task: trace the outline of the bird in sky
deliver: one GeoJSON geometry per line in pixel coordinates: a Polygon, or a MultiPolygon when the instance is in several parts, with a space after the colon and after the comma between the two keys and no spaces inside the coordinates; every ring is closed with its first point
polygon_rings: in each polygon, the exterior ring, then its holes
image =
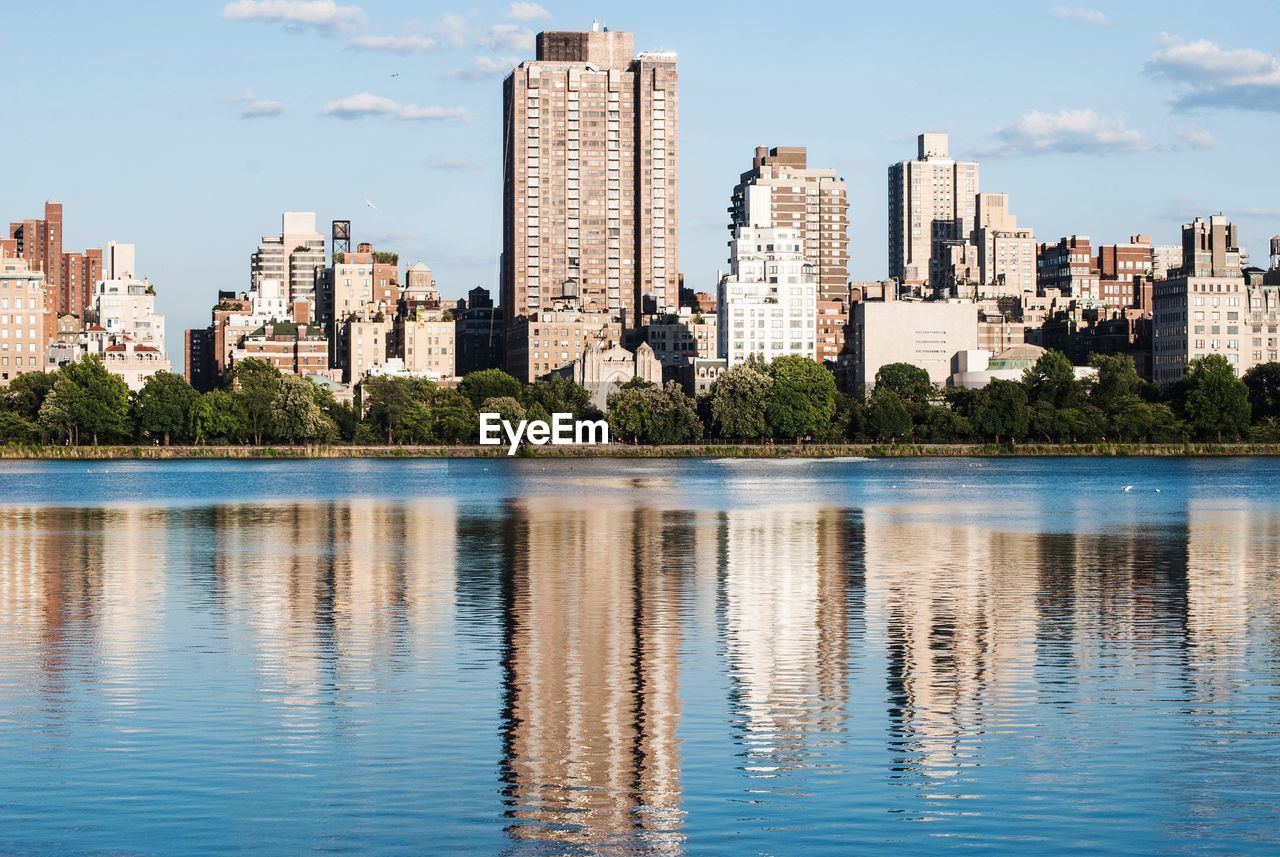
{"type": "Polygon", "coordinates": [[[390,76],[393,78],[399,77],[400,75],[400,73],[392,73],[390,76]]]}
{"type": "Polygon", "coordinates": [[[367,199],[366,198],[366,203],[367,207],[373,209],[377,210],[377,206],[371,201],[367,199]]]}

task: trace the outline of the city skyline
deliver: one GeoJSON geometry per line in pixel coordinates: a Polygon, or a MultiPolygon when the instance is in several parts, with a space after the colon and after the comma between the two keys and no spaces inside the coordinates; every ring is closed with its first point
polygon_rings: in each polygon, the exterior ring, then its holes
{"type": "MultiPolygon", "coordinates": [[[[493,4],[413,24],[414,8],[402,3],[262,3],[240,0],[148,15],[146,7],[107,12],[86,5],[59,26],[57,46],[34,7],[16,11],[12,29],[30,33],[12,52],[18,63],[48,67],[47,98],[33,105],[31,119],[55,132],[47,145],[22,148],[26,169],[8,177],[1,201],[12,219],[37,216],[45,198],[68,206],[66,247],[103,246],[111,239],[139,244],[175,330],[199,323],[215,290],[246,288],[245,256],[284,210],[316,210],[321,220],[352,218],[355,238],[428,262],[448,299],[480,284],[496,292],[501,226],[501,80],[516,60],[532,58],[532,35],[542,29],[587,29],[601,11],[582,4],[493,4]],[[121,64],[121,38],[147,42],[146,62],[121,64]],[[203,35],[195,47],[173,33],[193,26],[203,35]],[[462,212],[447,206],[464,188],[473,204],[462,212]],[[86,122],[116,129],[89,139],[81,132],[86,122]],[[54,105],[82,104],[74,119],[54,105]]],[[[1222,211],[1240,227],[1242,243],[1257,263],[1280,215],[1264,202],[1276,189],[1264,175],[1240,168],[1280,109],[1280,61],[1241,34],[1262,31],[1277,13],[1261,4],[1245,4],[1209,18],[1198,8],[1038,6],[946,18],[947,30],[917,21],[910,30],[925,57],[945,52],[963,85],[950,99],[937,98],[935,64],[888,63],[875,23],[834,8],[770,24],[771,45],[805,44],[805,50],[749,51],[749,76],[726,76],[733,53],[704,47],[711,23],[728,47],[761,37],[753,6],[682,13],[678,28],[662,3],[602,23],[635,33],[637,50],[674,49],[680,56],[682,100],[681,267],[691,288],[709,290],[726,265],[725,210],[735,181],[756,146],[808,146],[811,164],[834,167],[849,183],[852,278],[877,279],[887,271],[885,167],[911,157],[917,132],[948,131],[956,156],[983,162],[983,190],[1009,193],[1011,209],[1044,240],[1077,233],[1108,244],[1143,231],[1168,244],[1194,215],[1222,211]],[[1082,46],[1078,59],[1043,70],[1035,65],[1046,37],[1082,46]],[[999,58],[975,49],[985,39],[1002,45],[999,58]],[[986,84],[999,87],[999,99],[973,97],[986,84]],[[1066,70],[1072,90],[1058,92],[1066,70]]]]}

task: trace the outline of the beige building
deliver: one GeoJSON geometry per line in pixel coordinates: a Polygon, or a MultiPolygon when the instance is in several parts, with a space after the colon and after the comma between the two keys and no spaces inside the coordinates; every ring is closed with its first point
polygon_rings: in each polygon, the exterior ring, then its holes
{"type": "Polygon", "coordinates": [[[918,159],[891,165],[888,171],[889,195],[889,277],[900,282],[926,283],[936,288],[943,285],[950,262],[948,244],[967,240],[974,228],[976,216],[976,197],[979,191],[979,167],[976,162],[957,162],[950,156],[948,135],[944,133],[924,133],[918,137],[918,159]]]}
{"type": "Polygon", "coordinates": [[[1183,267],[1171,278],[1154,282],[1153,296],[1152,372],[1155,383],[1165,386],[1182,379],[1189,361],[1213,354],[1224,355],[1239,376],[1277,353],[1277,286],[1247,285],[1241,267],[1243,257],[1238,246],[1236,227],[1219,214],[1206,221],[1199,218],[1183,227],[1183,267]]]}
{"type": "Polygon", "coordinates": [[[848,208],[846,185],[833,169],[810,168],[807,164],[807,150],[803,147],[757,147],[752,169],[742,174],[731,199],[731,231],[740,226],[792,228],[801,234],[803,256],[815,266],[819,298],[829,300],[846,300],[849,261],[848,208]]]}
{"type": "Polygon", "coordinates": [[[592,347],[583,352],[572,364],[561,371],[590,392],[592,403],[602,411],[607,410],[608,396],[633,379],[639,379],[658,385],[662,385],[662,365],[648,343],[641,343],[634,352],[616,344],[606,348],[592,347]]]}
{"type": "Polygon", "coordinates": [[[33,271],[28,262],[21,258],[5,257],[0,259],[0,385],[5,385],[17,375],[43,369],[46,344],[46,317],[49,313],[45,274],[40,271],[33,271]]]}
{"type": "Polygon", "coordinates": [[[1033,229],[1018,226],[1016,217],[1009,212],[1007,193],[978,193],[975,202],[976,223],[971,242],[977,247],[980,295],[984,297],[1019,296],[1026,292],[1035,293],[1037,288],[1037,247],[1033,229]]]}
{"type": "Polygon", "coordinates": [[[675,370],[683,368],[689,361],[699,358],[716,358],[718,349],[718,332],[717,314],[697,311],[691,307],[680,307],[679,313],[651,317],[641,330],[642,339],[650,345],[663,366],[675,370]]]}
{"type": "Polygon", "coordinates": [[[263,236],[260,245],[251,257],[251,289],[259,288],[263,280],[274,280],[286,285],[287,298],[291,302],[315,301],[316,272],[325,267],[325,237],[316,230],[316,216],[314,212],[287,211],[283,213],[281,234],[277,236],[263,236]]]}
{"type": "Polygon", "coordinates": [[[452,378],[456,373],[455,322],[451,315],[436,311],[418,310],[410,315],[398,317],[395,322],[396,340],[396,349],[407,373],[421,377],[430,377],[436,380],[452,378]]]}
{"type": "Polygon", "coordinates": [[[389,349],[393,325],[390,318],[379,312],[362,312],[347,319],[342,325],[341,338],[344,348],[343,357],[344,381],[349,384],[359,383],[370,371],[383,366],[391,355],[389,349]]]}
{"type": "Polygon", "coordinates": [[[607,348],[620,343],[622,338],[622,325],[618,317],[608,312],[581,310],[574,303],[563,301],[552,308],[516,318],[508,333],[506,371],[525,382],[532,382],[571,363],[589,348],[607,348]]]}
{"type": "Polygon", "coordinates": [[[958,352],[978,350],[978,306],[970,302],[871,301],[853,303],[846,349],[851,358],[849,382],[854,390],[862,388],[869,391],[881,366],[893,363],[906,363],[925,369],[934,384],[944,385],[952,373],[952,359],[958,352]]]}
{"type": "MultiPolygon", "coordinates": [[[[572,283],[584,312],[599,312],[622,318],[628,327],[638,327],[640,313],[673,310],[679,305],[678,189],[678,81],[675,55],[664,53],[635,53],[633,33],[605,31],[597,25],[589,32],[547,32],[537,35],[537,60],[522,62],[504,82],[504,222],[501,301],[509,335],[518,330],[515,320],[548,310],[551,299],[572,283]]],[[[519,344],[508,343],[509,364],[519,370],[519,344]]],[[[575,359],[581,351],[573,351],[564,362],[575,359]]]]}

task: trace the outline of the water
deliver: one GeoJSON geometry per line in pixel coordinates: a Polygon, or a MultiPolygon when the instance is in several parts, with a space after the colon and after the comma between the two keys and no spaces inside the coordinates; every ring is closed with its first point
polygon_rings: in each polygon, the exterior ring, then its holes
{"type": "Polygon", "coordinates": [[[1280,841],[1280,462],[1268,460],[1069,460],[985,461],[540,461],[0,464],[0,854],[468,853],[839,854],[1023,853],[1278,854],[1280,841]]]}

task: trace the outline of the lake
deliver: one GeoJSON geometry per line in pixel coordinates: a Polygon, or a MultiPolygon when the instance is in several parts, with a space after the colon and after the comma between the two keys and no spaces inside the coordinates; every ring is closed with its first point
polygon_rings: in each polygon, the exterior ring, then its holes
{"type": "Polygon", "coordinates": [[[1077,459],[552,461],[0,462],[0,854],[944,854],[1280,854],[1280,460],[1077,459]]]}

